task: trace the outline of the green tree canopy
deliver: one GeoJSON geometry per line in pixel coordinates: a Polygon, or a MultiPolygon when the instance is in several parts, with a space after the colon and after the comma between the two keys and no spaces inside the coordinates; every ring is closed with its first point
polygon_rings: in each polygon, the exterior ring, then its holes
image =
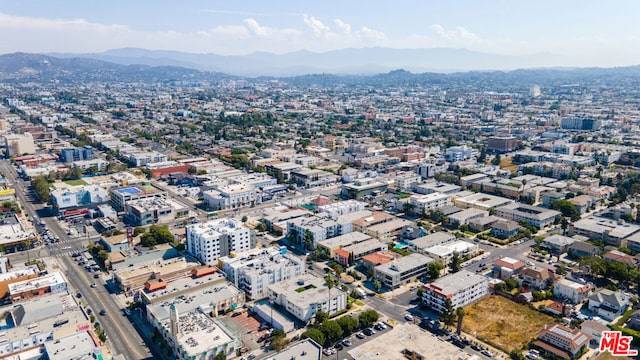
{"type": "Polygon", "coordinates": [[[561,212],[563,216],[569,218],[573,221],[580,220],[580,213],[577,208],[573,203],[568,200],[562,199],[558,200],[554,201],[550,204],[550,208],[561,212]]]}
{"type": "Polygon", "coordinates": [[[324,334],[326,343],[333,343],[341,338],[344,332],[340,326],[336,321],[332,320],[327,320],[320,325],[318,329],[324,334]]]}
{"type": "Polygon", "coordinates": [[[371,309],[369,310],[364,311],[359,315],[358,319],[360,326],[365,327],[371,326],[371,325],[379,319],[379,313],[375,310],[371,309]]]}
{"type": "Polygon", "coordinates": [[[313,340],[317,343],[321,345],[325,345],[325,337],[323,332],[316,328],[312,329],[310,329],[302,333],[301,337],[302,339],[309,338],[313,340]]]}

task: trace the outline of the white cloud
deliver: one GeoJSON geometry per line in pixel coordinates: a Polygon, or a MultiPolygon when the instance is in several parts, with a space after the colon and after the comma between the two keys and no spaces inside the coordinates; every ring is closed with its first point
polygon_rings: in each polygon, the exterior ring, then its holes
{"type": "Polygon", "coordinates": [[[243,22],[252,33],[257,35],[261,37],[265,37],[269,35],[271,31],[266,27],[262,26],[260,26],[256,20],[251,18],[247,18],[243,22]]]}
{"type": "Polygon", "coordinates": [[[387,37],[383,32],[366,27],[362,27],[359,32],[360,35],[365,39],[376,41],[376,42],[383,41],[387,40],[387,37]]]}
{"type": "Polygon", "coordinates": [[[313,16],[308,16],[306,13],[303,17],[304,23],[311,29],[314,34],[314,35],[319,37],[325,35],[330,31],[330,28],[324,24],[319,20],[313,16]]]}
{"type": "Polygon", "coordinates": [[[341,30],[344,35],[351,35],[351,25],[342,21],[341,19],[334,19],[334,24],[341,30]]]}
{"type": "Polygon", "coordinates": [[[438,24],[433,24],[431,27],[432,30],[436,32],[436,34],[443,38],[447,40],[454,41],[461,41],[466,42],[477,43],[482,42],[482,39],[477,35],[463,27],[459,26],[449,30],[445,29],[442,25],[438,24]]]}

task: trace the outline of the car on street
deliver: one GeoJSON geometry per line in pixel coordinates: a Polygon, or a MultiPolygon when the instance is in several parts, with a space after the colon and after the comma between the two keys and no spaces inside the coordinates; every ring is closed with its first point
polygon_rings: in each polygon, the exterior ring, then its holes
{"type": "Polygon", "coordinates": [[[256,355],[254,354],[250,354],[247,358],[247,360],[252,360],[256,358],[256,355]]]}
{"type": "Polygon", "coordinates": [[[482,351],[483,349],[483,348],[476,344],[472,344],[471,347],[473,350],[478,351],[482,351]]]}
{"type": "Polygon", "coordinates": [[[100,276],[99,272],[98,274],[97,272],[96,275],[95,273],[93,277],[95,278],[99,278],[100,276]]]}
{"type": "Polygon", "coordinates": [[[485,349],[481,351],[481,355],[482,354],[486,356],[491,358],[492,356],[493,358],[493,353],[488,350],[485,349]]]}
{"type": "Polygon", "coordinates": [[[410,314],[405,314],[404,317],[405,320],[410,321],[414,321],[414,317],[410,314]]]}
{"type": "Polygon", "coordinates": [[[367,328],[363,330],[363,333],[367,335],[367,336],[371,336],[375,334],[376,333],[373,328],[367,328]]]}
{"type": "Polygon", "coordinates": [[[105,309],[101,309],[99,313],[101,316],[105,316],[106,315],[106,311],[105,309]]]}
{"type": "Polygon", "coordinates": [[[87,314],[90,315],[92,314],[92,310],[89,308],[87,308],[86,311],[87,314]]]}
{"type": "Polygon", "coordinates": [[[82,296],[82,295],[79,291],[76,295],[77,298],[81,298],[82,296]]]}
{"type": "Polygon", "coordinates": [[[92,283],[91,286],[91,288],[96,288],[97,287],[96,283],[92,283]]]}

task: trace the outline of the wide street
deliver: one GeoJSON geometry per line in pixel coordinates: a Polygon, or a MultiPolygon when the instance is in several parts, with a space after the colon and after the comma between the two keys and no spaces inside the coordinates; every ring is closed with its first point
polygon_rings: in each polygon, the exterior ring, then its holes
{"type": "MultiPolygon", "coordinates": [[[[57,258],[72,288],[82,294],[81,304],[92,309],[94,315],[107,335],[109,345],[114,355],[121,354],[127,359],[150,359],[154,358],[136,330],[123,313],[120,305],[113,296],[109,294],[103,284],[102,279],[94,279],[93,275],[75,263],[64,247],[70,246],[81,249],[86,242],[85,238],[70,239],[55,217],[44,217],[43,205],[32,202],[33,198],[27,199],[25,195],[30,191],[29,185],[17,177],[15,170],[6,160],[1,160],[0,169],[6,178],[12,185],[25,210],[31,219],[39,219],[44,222],[52,234],[59,237],[61,242],[48,249],[52,256],[63,254],[57,258]],[[106,311],[106,316],[97,315],[102,308],[106,311]],[[96,288],[90,288],[93,282],[99,283],[96,288]]],[[[29,250],[31,255],[38,254],[42,255],[45,250],[42,248],[29,250]]],[[[12,259],[14,263],[20,258],[12,259]]]]}

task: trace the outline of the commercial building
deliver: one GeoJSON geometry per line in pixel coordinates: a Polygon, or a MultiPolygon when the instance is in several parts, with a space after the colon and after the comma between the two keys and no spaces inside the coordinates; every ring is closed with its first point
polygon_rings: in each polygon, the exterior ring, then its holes
{"type": "Polygon", "coordinates": [[[295,255],[287,252],[286,248],[271,247],[267,248],[253,249],[222,257],[218,261],[220,267],[232,283],[246,293],[248,297],[254,300],[261,299],[268,296],[267,286],[275,284],[304,274],[304,261],[295,255]]]}
{"type": "Polygon", "coordinates": [[[453,194],[451,201],[456,206],[463,209],[474,208],[487,211],[502,206],[513,203],[513,201],[502,197],[481,193],[476,193],[462,192],[459,197],[457,194],[453,194]]]}
{"type": "Polygon", "coordinates": [[[475,274],[465,270],[460,271],[443,277],[429,284],[425,284],[423,287],[422,303],[434,310],[441,313],[444,309],[446,300],[450,299],[453,308],[464,307],[489,295],[489,279],[484,276],[475,274]]]}
{"type": "Polygon", "coordinates": [[[307,338],[298,342],[294,343],[277,353],[269,356],[269,360],[289,360],[293,359],[298,360],[321,360],[323,356],[322,351],[322,346],[311,339],[307,338]]]}
{"type": "Polygon", "coordinates": [[[55,294],[68,292],[68,285],[61,271],[56,271],[49,274],[35,278],[13,283],[8,285],[9,296],[13,304],[47,294],[55,294]]]}
{"type": "Polygon", "coordinates": [[[321,310],[326,313],[332,314],[347,308],[347,295],[343,290],[338,287],[334,287],[330,290],[323,279],[310,274],[306,274],[292,279],[268,286],[269,299],[274,303],[283,307],[288,312],[295,317],[305,323],[312,319],[316,312],[321,310]]]}
{"type": "Polygon", "coordinates": [[[50,194],[53,209],[57,212],[63,210],[81,207],[94,207],[109,201],[109,195],[106,189],[96,185],[81,185],[77,186],[69,186],[64,188],[52,190],[50,194]]]}
{"type": "Polygon", "coordinates": [[[390,289],[394,289],[408,283],[425,275],[428,269],[428,264],[435,261],[432,258],[418,253],[414,253],[409,255],[399,258],[391,262],[379,265],[374,268],[374,277],[380,282],[382,286],[390,289]]]}
{"type": "Polygon", "coordinates": [[[577,130],[592,131],[599,130],[603,122],[600,120],[585,118],[563,118],[561,121],[561,125],[562,129],[571,130],[577,130]]]}
{"type": "Polygon", "coordinates": [[[187,250],[202,262],[208,265],[217,265],[218,258],[250,249],[255,247],[255,241],[252,237],[249,228],[243,225],[241,221],[230,219],[215,219],[207,222],[186,226],[186,240],[187,250]]]}
{"type": "Polygon", "coordinates": [[[126,208],[126,203],[133,200],[155,198],[167,198],[167,193],[149,183],[145,184],[124,186],[125,187],[115,187],[110,189],[109,192],[111,204],[116,211],[124,211],[126,208]]]}
{"type": "Polygon", "coordinates": [[[495,209],[495,216],[510,220],[517,222],[524,220],[529,224],[538,228],[541,229],[550,225],[555,221],[556,217],[561,214],[559,211],[547,209],[529,205],[517,203],[513,203],[495,209]]]}
{"type": "Polygon", "coordinates": [[[242,344],[239,336],[229,329],[221,322],[197,310],[181,314],[176,313],[173,318],[170,318],[158,324],[153,324],[159,331],[173,350],[176,358],[181,360],[204,359],[209,359],[215,357],[218,353],[222,352],[228,357],[233,357],[242,344]]]}
{"type": "Polygon", "coordinates": [[[172,199],[156,197],[152,198],[132,200],[126,203],[126,213],[125,218],[127,222],[134,226],[145,226],[160,223],[167,223],[189,215],[189,209],[185,206],[172,199]]]}
{"type": "MultiPolygon", "coordinates": [[[[132,261],[123,261],[118,268],[114,266],[114,271],[113,275],[115,282],[122,290],[126,292],[138,290],[144,287],[146,283],[161,280],[164,282],[169,282],[182,277],[189,276],[193,270],[199,268],[200,264],[195,259],[184,257],[171,258],[164,260],[164,256],[147,258],[147,261],[140,261],[135,263],[132,261]]],[[[162,255],[167,255],[166,251],[158,251],[157,254],[162,255]]]]}
{"type": "Polygon", "coordinates": [[[388,185],[384,183],[380,182],[375,179],[371,178],[363,178],[347,184],[343,184],[341,192],[342,197],[349,199],[361,199],[365,196],[370,195],[374,195],[387,191],[388,185]]]}
{"type": "Polygon", "coordinates": [[[332,219],[338,219],[340,216],[361,211],[365,210],[367,203],[361,201],[353,200],[348,200],[317,206],[317,212],[325,214],[332,219]]]}
{"type": "Polygon", "coordinates": [[[488,138],[487,146],[487,150],[492,151],[503,153],[513,151],[517,149],[520,143],[520,142],[516,137],[510,136],[496,136],[488,138]]]}
{"type": "Polygon", "coordinates": [[[134,151],[127,153],[121,152],[128,160],[131,165],[137,167],[144,166],[148,164],[167,162],[169,157],[165,154],[154,151],[134,151]]]}
{"type": "Polygon", "coordinates": [[[34,140],[32,134],[27,132],[22,134],[10,134],[4,135],[6,147],[6,151],[7,157],[13,157],[20,156],[26,154],[35,154],[36,150],[34,140]]]}

